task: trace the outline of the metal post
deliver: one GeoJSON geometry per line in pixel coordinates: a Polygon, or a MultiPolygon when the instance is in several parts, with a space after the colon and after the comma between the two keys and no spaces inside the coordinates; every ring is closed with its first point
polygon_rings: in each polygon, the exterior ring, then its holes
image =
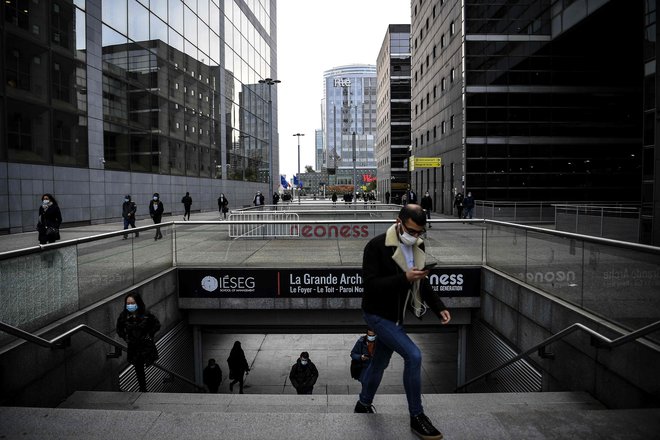
{"type": "Polygon", "coordinates": [[[273,175],[273,164],[274,160],[273,153],[273,129],[272,125],[273,120],[272,115],[272,91],[271,86],[275,85],[282,81],[270,78],[265,78],[267,79],[257,81],[261,84],[265,84],[269,86],[268,88],[269,92],[268,96],[269,118],[269,177],[268,175],[269,182],[268,187],[269,203],[272,203],[273,193],[274,178],[273,175]]]}
{"type": "Polygon", "coordinates": [[[298,138],[298,191],[298,204],[300,205],[301,201],[300,199],[301,197],[300,192],[301,175],[300,177],[301,172],[300,171],[300,137],[305,135],[301,133],[297,133],[292,135],[298,138]]]}
{"type": "Polygon", "coordinates": [[[356,164],[356,132],[353,132],[352,136],[353,158],[353,181],[354,191],[355,203],[357,203],[357,185],[356,164]]]}

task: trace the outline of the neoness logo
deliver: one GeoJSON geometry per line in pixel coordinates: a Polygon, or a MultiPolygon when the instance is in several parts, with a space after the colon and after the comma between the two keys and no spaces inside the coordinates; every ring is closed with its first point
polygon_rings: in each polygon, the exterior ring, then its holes
{"type": "MultiPolygon", "coordinates": [[[[303,225],[300,229],[300,236],[304,238],[365,238],[369,237],[369,225],[303,225]]],[[[296,235],[298,230],[298,225],[292,225],[290,231],[290,235],[296,235]]]]}
{"type": "Polygon", "coordinates": [[[431,285],[438,285],[445,286],[452,285],[450,286],[459,285],[463,285],[463,274],[443,274],[441,275],[433,274],[429,276],[429,281],[431,285]]]}

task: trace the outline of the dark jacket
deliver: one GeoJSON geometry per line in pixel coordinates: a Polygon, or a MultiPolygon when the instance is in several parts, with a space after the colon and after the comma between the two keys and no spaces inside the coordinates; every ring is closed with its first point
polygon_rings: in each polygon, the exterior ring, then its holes
{"type": "Polygon", "coordinates": [[[336,202],[337,201],[337,197],[336,193],[333,193],[332,196],[332,198],[331,198],[333,202],[336,202]]]}
{"type": "Polygon", "coordinates": [[[150,215],[154,222],[155,223],[160,223],[162,218],[162,215],[164,211],[164,207],[162,202],[159,200],[157,203],[156,207],[154,206],[153,199],[149,204],[149,211],[150,215]]]}
{"type": "MultiPolygon", "coordinates": [[[[59,229],[62,222],[61,212],[57,204],[53,204],[46,209],[42,205],[39,209],[38,213],[39,219],[37,224],[38,236],[39,242],[48,241],[48,237],[46,235],[46,231],[48,227],[59,229]]],[[[49,239],[59,240],[60,236],[59,232],[49,239]]]]}
{"type": "MultiPolygon", "coordinates": [[[[358,362],[360,371],[363,372],[365,368],[369,365],[372,356],[369,352],[367,336],[363,335],[356,342],[350,354],[352,361],[358,362]],[[362,355],[367,356],[367,360],[362,360],[362,355]]],[[[374,340],[373,344],[377,343],[374,340]]]]}
{"type": "Polygon", "coordinates": [[[237,379],[243,376],[244,373],[250,370],[249,366],[242,349],[237,350],[233,349],[232,350],[227,360],[228,364],[229,372],[229,379],[237,379]]]}
{"type": "Polygon", "coordinates": [[[136,203],[132,201],[127,201],[129,202],[124,202],[122,206],[122,217],[126,219],[135,219],[135,215],[136,213],[137,207],[136,203]]]}
{"type": "Polygon", "coordinates": [[[228,205],[228,200],[226,197],[220,198],[220,196],[217,200],[219,211],[226,212],[224,208],[226,208],[228,205]]]}
{"type": "Polygon", "coordinates": [[[253,200],[253,205],[258,206],[264,205],[265,197],[262,195],[264,194],[256,194],[253,200]]]}
{"type": "Polygon", "coordinates": [[[221,369],[217,363],[212,366],[208,366],[204,368],[203,373],[203,383],[210,388],[217,388],[222,381],[222,373],[221,369]]]}
{"type": "Polygon", "coordinates": [[[299,358],[296,363],[292,367],[289,376],[292,385],[299,391],[308,391],[312,389],[318,378],[318,371],[313,362],[309,360],[307,365],[303,366],[299,358]]]}
{"type": "Polygon", "coordinates": [[[273,204],[277,204],[279,202],[280,198],[279,194],[275,193],[273,195],[273,204]]]}
{"type": "Polygon", "coordinates": [[[463,207],[463,203],[464,197],[461,193],[457,193],[454,200],[454,206],[457,207],[463,207]]]}
{"type": "Polygon", "coordinates": [[[126,341],[128,345],[128,360],[130,364],[142,363],[146,365],[151,365],[154,361],[158,359],[158,354],[153,337],[160,328],[159,320],[152,314],[146,311],[143,315],[129,313],[126,309],[119,316],[117,320],[116,329],[118,336],[126,341]]]}
{"type": "Polygon", "coordinates": [[[474,208],[475,204],[475,201],[473,196],[466,196],[463,201],[463,204],[464,208],[469,209],[474,208]]]}
{"type": "MultiPolygon", "coordinates": [[[[418,291],[421,299],[437,314],[446,308],[440,297],[431,290],[428,278],[424,278],[417,284],[408,282],[403,268],[406,264],[404,255],[399,249],[398,233],[394,224],[386,233],[375,237],[365,246],[363,257],[363,276],[364,294],[362,302],[362,308],[364,312],[376,315],[394,322],[402,322],[405,308],[411,305],[410,297],[407,299],[409,290],[418,291]]],[[[415,267],[424,267],[425,261],[424,244],[419,238],[414,248],[415,267]]]]}
{"type": "Polygon", "coordinates": [[[190,207],[192,204],[192,198],[189,196],[184,196],[181,201],[184,205],[186,207],[190,207]]]}
{"type": "Polygon", "coordinates": [[[425,210],[432,210],[432,204],[433,204],[431,196],[429,195],[430,196],[426,196],[422,197],[421,202],[421,207],[425,210]]]}

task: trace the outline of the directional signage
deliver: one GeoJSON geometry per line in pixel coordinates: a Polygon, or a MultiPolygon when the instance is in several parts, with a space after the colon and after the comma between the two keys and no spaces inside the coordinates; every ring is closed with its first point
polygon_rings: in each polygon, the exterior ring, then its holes
{"type": "Polygon", "coordinates": [[[411,156],[409,162],[409,171],[413,171],[417,168],[434,168],[441,167],[442,162],[440,157],[419,157],[411,156]]]}

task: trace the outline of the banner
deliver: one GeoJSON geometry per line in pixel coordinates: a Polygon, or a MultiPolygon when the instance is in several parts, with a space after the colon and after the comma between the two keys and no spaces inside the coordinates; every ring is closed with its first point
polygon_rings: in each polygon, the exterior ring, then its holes
{"type": "MultiPolygon", "coordinates": [[[[306,269],[265,269],[261,268],[197,269],[182,269],[178,269],[179,296],[185,298],[329,298],[363,297],[362,269],[358,268],[306,269]]],[[[479,297],[481,268],[435,268],[430,271],[429,280],[432,290],[442,297],[479,297]]]]}
{"type": "Polygon", "coordinates": [[[286,177],[285,175],[281,175],[281,185],[284,189],[288,188],[289,185],[287,181],[286,182],[286,177]]]}

